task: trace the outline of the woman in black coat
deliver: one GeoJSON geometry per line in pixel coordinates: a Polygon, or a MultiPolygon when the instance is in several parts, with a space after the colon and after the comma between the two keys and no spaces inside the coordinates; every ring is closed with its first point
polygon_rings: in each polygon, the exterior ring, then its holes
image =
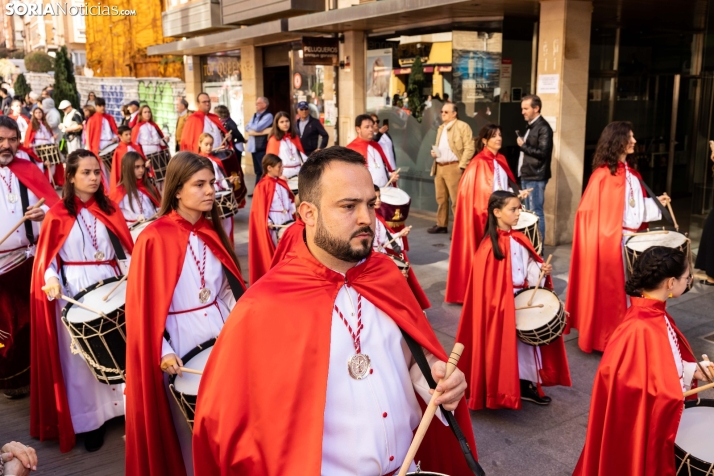
{"type": "MultiPolygon", "coordinates": [[[[703,270],[706,272],[707,278],[701,281],[702,284],[714,286],[714,214],[711,210],[705,222],[698,251],[695,267],[703,270]]],[[[714,149],[712,152],[711,159],[714,163],[714,149]]]]}

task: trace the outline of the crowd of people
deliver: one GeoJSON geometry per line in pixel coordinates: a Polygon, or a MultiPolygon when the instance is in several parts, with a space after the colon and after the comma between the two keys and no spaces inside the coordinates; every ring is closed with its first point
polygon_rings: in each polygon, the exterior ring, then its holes
{"type": "MultiPolygon", "coordinates": [[[[568,291],[564,305],[553,292],[552,265],[542,257],[543,205],[553,149],[553,131],[542,116],[539,97],[525,96],[521,109],[528,127],[518,143],[522,153],[515,174],[501,154],[502,130],[497,124],[484,124],[475,139],[453,103],[444,102],[432,154],[438,213],[430,233],[448,233],[449,215],[454,215],[445,302],[463,304],[456,341],[465,346],[454,371],[423,311],[431,305],[408,260],[410,226],[396,219],[385,198],[399,187],[399,170],[389,128],[374,115],[360,114],[354,124],[356,138],[345,147],[329,146],[329,134],[303,101],[295,112],[269,112],[269,100],[261,96],[242,136],[225,105],[211,109],[211,96],[200,92],[193,112],[181,98],[173,153],[149,106],[132,101],[125,105],[120,126],[106,110],[106,100],[91,94],[80,113],[64,100],[56,110],[51,97],[25,111],[22,99],[11,100],[11,114],[0,115],[0,223],[0,387],[10,399],[30,396],[30,437],[58,441],[61,452],[71,451],[80,434],[87,452],[101,449],[108,419],[126,418],[126,474],[178,475],[395,474],[402,467],[455,475],[482,474],[468,410],[521,409],[523,401],[545,406],[551,402],[542,387],[572,385],[563,336],[576,328],[580,350],[604,352],[595,381],[587,437],[575,475],[674,474],[674,438],[686,395],[701,381],[712,381],[714,370],[707,358],[700,362],[666,310],[666,302],[683,294],[693,284],[689,256],[675,246],[650,246],[630,260],[622,250],[628,237],[648,234],[647,223],[669,217],[667,195],[653,196],[630,159],[636,142],[629,122],[613,122],[602,132],[594,158],[594,171],[576,214],[568,291]],[[256,176],[248,220],[248,280],[235,253],[234,217],[245,204],[246,186],[239,160],[243,150],[251,153],[256,176]],[[414,461],[405,458],[425,408],[437,406],[414,461]],[[58,137],[63,136],[67,149],[58,150],[58,137]]],[[[24,475],[38,466],[34,449],[13,441],[0,450],[7,474],[24,475]]]]}

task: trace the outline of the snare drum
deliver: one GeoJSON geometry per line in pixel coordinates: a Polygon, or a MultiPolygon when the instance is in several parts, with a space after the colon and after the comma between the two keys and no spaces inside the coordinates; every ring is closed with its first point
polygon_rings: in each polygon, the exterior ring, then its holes
{"type": "Polygon", "coordinates": [[[685,408],[682,414],[675,440],[675,458],[677,471],[675,475],[688,476],[711,476],[714,462],[714,446],[709,439],[714,422],[714,399],[702,399],[700,400],[689,400],[685,402],[685,408]]]}
{"type": "Polygon", "coordinates": [[[521,210],[517,225],[513,229],[522,233],[529,239],[537,254],[542,254],[542,238],[538,228],[539,218],[533,211],[521,210]]]}
{"type": "Polygon", "coordinates": [[[410,264],[404,259],[401,256],[389,253],[386,254],[391,258],[405,278],[408,278],[408,273],[410,268],[410,264]]]}
{"type": "Polygon", "coordinates": [[[40,145],[34,146],[35,153],[43,163],[47,162],[51,165],[56,165],[62,163],[62,158],[60,154],[59,149],[56,144],[47,144],[45,145],[40,145]]]}
{"type": "Polygon", "coordinates": [[[104,313],[103,317],[69,302],[62,310],[62,320],[70,334],[72,342],[71,347],[72,353],[80,353],[99,382],[112,385],[125,381],[126,344],[125,325],[125,315],[126,281],[120,284],[107,301],[101,299],[112,290],[121,277],[114,277],[95,284],[75,295],[74,299],[104,313]]]}
{"type": "MultiPolygon", "coordinates": [[[[108,171],[112,169],[112,163],[114,151],[119,147],[119,143],[112,143],[100,151],[99,152],[99,157],[104,164],[108,171]]],[[[121,165],[117,163],[117,167],[121,167],[121,165]]]]}
{"type": "Polygon", "coordinates": [[[515,294],[516,333],[519,339],[526,344],[534,346],[547,345],[562,335],[566,325],[566,315],[563,304],[555,293],[549,289],[537,288],[530,307],[526,308],[535,288],[531,287],[522,290],[515,294]]]}
{"type": "Polygon", "coordinates": [[[218,205],[219,209],[219,217],[222,219],[228,218],[236,215],[239,208],[235,195],[232,191],[217,191],[216,194],[216,201],[218,205]]]}
{"type": "Polygon", "coordinates": [[[289,227],[293,225],[295,222],[295,220],[291,220],[283,224],[283,226],[279,227],[276,232],[277,238],[277,242],[279,243],[282,238],[289,227]]]}
{"type": "Polygon", "coordinates": [[[290,177],[287,181],[289,187],[293,194],[293,195],[297,195],[298,193],[298,187],[299,183],[298,176],[290,177]]]}
{"type": "Polygon", "coordinates": [[[411,203],[411,198],[407,193],[400,189],[393,187],[382,187],[380,191],[381,206],[377,211],[387,222],[388,226],[396,231],[403,228],[405,222],[408,217],[411,203]]]}
{"type": "Polygon", "coordinates": [[[13,250],[6,252],[0,252],[0,275],[6,274],[20,266],[29,259],[27,251],[28,247],[23,247],[20,249],[13,250]]]}
{"type": "Polygon", "coordinates": [[[655,246],[661,246],[678,249],[686,254],[691,263],[690,241],[686,235],[673,230],[663,228],[656,230],[648,230],[636,236],[628,237],[625,243],[625,247],[627,262],[627,269],[630,274],[633,272],[635,262],[639,256],[646,250],[655,246]]]}
{"type": "Polygon", "coordinates": [[[164,181],[166,173],[166,169],[171,158],[170,153],[168,149],[163,149],[159,151],[152,154],[147,154],[146,159],[151,163],[151,167],[154,173],[156,182],[160,182],[164,181]]]}
{"type": "MultiPolygon", "coordinates": [[[[199,387],[202,375],[183,373],[182,378],[175,375],[169,376],[169,387],[191,430],[193,430],[195,411],[199,387]]],[[[189,352],[181,359],[185,368],[196,370],[203,371],[211,352],[216,339],[215,338],[201,344],[189,352]]]]}
{"type": "Polygon", "coordinates": [[[135,244],[139,235],[145,228],[156,220],[156,218],[151,219],[133,223],[129,228],[130,233],[135,244]]]}

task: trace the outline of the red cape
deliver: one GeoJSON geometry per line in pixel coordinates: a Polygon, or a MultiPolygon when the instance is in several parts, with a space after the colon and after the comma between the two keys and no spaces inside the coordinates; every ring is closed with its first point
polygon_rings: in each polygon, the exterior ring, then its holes
{"type": "MultiPolygon", "coordinates": [[[[180,142],[180,150],[185,151],[198,152],[198,140],[200,136],[204,131],[204,118],[207,117],[226,135],[227,131],[217,115],[212,113],[205,114],[199,111],[196,111],[188,116],[185,123],[180,142]]],[[[214,148],[220,147],[220,144],[214,144],[214,148]]]]}
{"type": "Polygon", "coordinates": [[[110,127],[114,134],[117,134],[117,127],[113,116],[107,113],[101,114],[97,112],[87,119],[85,128],[86,132],[86,145],[88,149],[98,155],[100,150],[100,142],[102,127],[102,119],[105,118],[108,120],[110,127]]]}
{"type": "MultiPolygon", "coordinates": [[[[408,273],[407,282],[414,295],[422,309],[425,310],[431,307],[430,301],[429,300],[415,275],[413,268],[410,266],[408,273]]],[[[377,220],[381,221],[383,225],[391,235],[397,234],[392,228],[388,226],[385,219],[380,214],[375,214],[377,220]]],[[[404,259],[409,262],[406,251],[402,250],[404,259]]],[[[389,248],[384,250],[391,254],[389,248]]]]}
{"type": "Polygon", "coordinates": [[[280,240],[274,253],[270,267],[271,269],[281,262],[289,252],[293,250],[298,244],[304,242],[304,236],[305,224],[298,215],[295,224],[286,229],[280,240]]]}
{"type": "MultiPolygon", "coordinates": [[[[321,470],[324,409],[326,398],[333,305],[339,290],[346,282],[378,308],[384,311],[423,347],[443,361],[447,357],[424,314],[402,276],[388,257],[374,251],[363,263],[348,270],[346,277],[325,267],[314,258],[305,244],[301,244],[280,263],[247,291],[228,318],[205,369],[198,400],[193,437],[193,457],[196,476],[240,475],[267,476],[319,475],[321,470]],[[260,389],[258,399],[247,388],[260,389]],[[275,298],[278,288],[281,299],[275,298]]],[[[460,447],[451,430],[439,421],[433,421],[416,458],[425,469],[454,475],[470,474],[460,447]]],[[[469,415],[463,400],[454,413],[475,454],[476,449],[469,415]]]]}
{"type": "Polygon", "coordinates": [[[445,302],[452,303],[463,303],[471,270],[472,260],[483,237],[488,216],[488,201],[493,191],[494,171],[493,159],[496,160],[512,182],[516,182],[504,156],[500,154],[495,155],[485,148],[472,159],[460,179],[456,201],[452,240],[449,262],[445,298],[445,302]]]}
{"type": "MultiPolygon", "coordinates": [[[[26,147],[21,143],[18,148],[18,152],[23,152],[27,155],[29,160],[35,163],[37,168],[39,169],[39,166],[36,164],[42,164],[42,162],[31,147],[26,147]]],[[[47,181],[50,182],[50,171],[48,168],[44,168],[44,163],[43,165],[43,173],[47,181]]],[[[25,157],[20,156],[16,154],[16,158],[26,160],[25,157]]],[[[60,163],[62,171],[64,171],[63,164],[60,163]]],[[[55,177],[57,174],[57,170],[59,167],[56,170],[55,177]]]]}
{"type": "MultiPolygon", "coordinates": [[[[28,148],[32,148],[33,146],[33,142],[36,135],[37,131],[32,128],[31,123],[30,125],[26,131],[25,139],[24,140],[23,145],[28,148]]],[[[52,131],[50,127],[45,123],[43,123],[49,132],[52,133],[52,131]]]]}
{"type": "MultiPolygon", "coordinates": [[[[266,154],[273,154],[279,157],[280,155],[280,141],[274,136],[270,136],[267,145],[266,150],[266,154]]],[[[299,152],[305,153],[300,140],[299,137],[291,135],[289,135],[290,140],[296,147],[299,152]]]]}
{"type": "MultiPolygon", "coordinates": [[[[683,409],[683,393],[671,349],[665,320],[665,303],[651,299],[631,298],[632,304],[621,323],[612,334],[601,360],[594,382],[585,444],[573,476],[623,475],[658,476],[675,474],[674,443],[683,409]]],[[[686,340],[671,317],[666,316],[677,335],[683,360],[695,363],[686,340]]]]}
{"type": "MultiPolygon", "coordinates": [[[[31,436],[42,440],[55,439],[59,438],[61,452],[71,451],[75,443],[75,436],[70,413],[59,354],[57,320],[55,313],[57,303],[48,300],[41,288],[44,284],[44,275],[46,270],[58,254],[76,221],[76,217],[70,216],[62,201],[58,201],[46,214],[38,241],[33,271],[31,313],[32,324],[31,353],[31,436]]],[[[133,242],[125,221],[116,203],[115,212],[110,215],[104,214],[93,198],[84,205],[77,199],[77,212],[84,206],[102,223],[118,237],[123,247],[131,254],[133,247],[133,242]]]]}
{"type": "Polygon", "coordinates": [[[268,176],[264,176],[255,187],[249,218],[249,237],[248,241],[249,271],[249,280],[251,287],[271,268],[271,264],[275,251],[275,247],[268,226],[268,216],[274,195],[276,185],[278,184],[287,190],[290,199],[294,200],[293,194],[285,181],[280,179],[274,179],[268,176]]]}
{"type": "MultiPolygon", "coordinates": [[[[112,201],[118,205],[123,199],[126,196],[127,192],[123,185],[118,185],[114,189],[109,196],[112,201]]],[[[156,207],[160,207],[160,201],[155,198],[148,190],[143,180],[137,181],[137,187],[140,192],[147,196],[156,207]]]]}
{"type": "Polygon", "coordinates": [[[120,141],[112,156],[112,162],[110,174],[110,193],[114,191],[121,178],[121,160],[126,153],[129,145],[146,160],[146,158],[140,145],[136,144],[132,138],[132,142],[128,144],[120,141]]]}
{"type": "MultiPolygon", "coordinates": [[[[48,181],[46,176],[42,173],[34,163],[23,159],[15,158],[6,166],[17,176],[19,181],[33,193],[38,199],[45,198],[45,205],[51,207],[56,204],[59,200],[58,196],[54,189],[48,181]]],[[[44,222],[42,226],[44,228],[44,222]]]]}
{"type": "Polygon", "coordinates": [[[194,226],[175,212],[171,212],[152,223],[138,237],[127,282],[127,351],[126,362],[129,379],[126,388],[126,475],[146,474],[179,476],[186,473],[164,385],[163,374],[159,365],[166,319],[175,289],[182,271],[190,231],[195,232],[228,271],[236,277],[244,287],[241,274],[209,221],[202,217],[194,226]]]}
{"type": "Polygon", "coordinates": [[[221,171],[222,171],[223,175],[227,177],[230,176],[226,171],[223,161],[212,155],[203,153],[198,153],[203,157],[205,157],[211,160],[216,163],[221,171]]]}
{"type": "Polygon", "coordinates": [[[349,143],[346,147],[359,153],[365,158],[365,166],[368,156],[368,146],[371,146],[375,148],[381,157],[385,167],[390,173],[394,171],[391,167],[387,158],[381,146],[378,142],[372,140],[370,141],[366,141],[357,136],[351,143],[349,143]]]}
{"type": "MultiPolygon", "coordinates": [[[[467,376],[469,408],[475,410],[486,408],[504,408],[517,409],[521,408],[514,295],[510,255],[510,236],[529,250],[531,257],[539,263],[543,262],[524,235],[516,231],[509,233],[499,231],[499,246],[503,252],[504,260],[498,260],[494,257],[491,239],[484,239],[476,252],[459,325],[456,341],[465,344],[465,349],[458,365],[467,376]]],[[[572,386],[563,338],[561,336],[549,345],[541,346],[542,366],[540,373],[542,385],[549,386],[557,385],[572,386]]],[[[552,282],[549,276],[546,281],[546,287],[552,290],[552,282]]]]}
{"type": "MultiPolygon", "coordinates": [[[[620,323],[627,310],[622,243],[622,225],[626,185],[624,164],[620,164],[616,175],[612,175],[606,165],[594,171],[583,195],[575,217],[572,251],[565,310],[571,314],[565,333],[570,333],[570,327],[579,330],[578,345],[583,352],[604,351],[609,336],[620,323]]],[[[629,169],[636,178],[640,177],[636,171],[629,169]]]]}

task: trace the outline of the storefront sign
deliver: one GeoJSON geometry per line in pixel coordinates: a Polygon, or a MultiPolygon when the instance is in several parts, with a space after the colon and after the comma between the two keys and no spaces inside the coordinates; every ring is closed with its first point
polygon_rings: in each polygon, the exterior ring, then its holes
{"type": "Polygon", "coordinates": [[[339,46],[338,39],[334,38],[325,38],[306,37],[302,38],[303,50],[302,60],[304,65],[326,65],[337,66],[339,62],[339,46]]]}
{"type": "Polygon", "coordinates": [[[240,81],[241,77],[241,70],[240,57],[239,53],[231,52],[231,54],[205,56],[201,57],[202,76],[203,82],[213,82],[222,81],[227,79],[231,79],[240,81]]]}
{"type": "Polygon", "coordinates": [[[501,93],[500,98],[500,103],[510,102],[511,100],[510,94],[511,90],[512,68],[512,59],[503,58],[501,64],[500,89],[501,93]]]}
{"type": "Polygon", "coordinates": [[[538,76],[537,85],[537,94],[558,94],[559,88],[560,74],[542,74],[538,76]]]}

